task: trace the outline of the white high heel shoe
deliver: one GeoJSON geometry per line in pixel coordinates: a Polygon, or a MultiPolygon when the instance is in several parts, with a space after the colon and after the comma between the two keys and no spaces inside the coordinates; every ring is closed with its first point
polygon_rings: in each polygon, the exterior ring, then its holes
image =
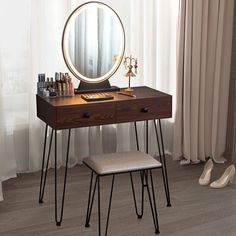
{"type": "Polygon", "coordinates": [[[230,165],[225,171],[221,177],[217,180],[211,183],[210,186],[212,188],[222,188],[226,186],[231,183],[232,183],[233,179],[235,175],[235,167],[234,165],[230,165]]]}
{"type": "Polygon", "coordinates": [[[210,158],[206,163],[204,167],[203,171],[199,179],[199,184],[202,185],[208,185],[210,183],[211,173],[213,169],[213,162],[210,158]]]}

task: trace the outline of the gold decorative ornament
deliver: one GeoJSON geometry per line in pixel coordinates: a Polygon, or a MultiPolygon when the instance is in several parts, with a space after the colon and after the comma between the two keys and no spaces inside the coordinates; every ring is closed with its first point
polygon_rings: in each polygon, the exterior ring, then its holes
{"type": "Polygon", "coordinates": [[[137,58],[133,58],[131,54],[130,57],[125,57],[124,60],[124,65],[126,70],[127,70],[124,75],[124,76],[129,78],[128,88],[125,89],[126,92],[131,92],[135,91],[131,88],[130,81],[130,77],[135,77],[137,73],[138,63],[137,58]],[[134,73],[133,71],[134,68],[134,73]]]}

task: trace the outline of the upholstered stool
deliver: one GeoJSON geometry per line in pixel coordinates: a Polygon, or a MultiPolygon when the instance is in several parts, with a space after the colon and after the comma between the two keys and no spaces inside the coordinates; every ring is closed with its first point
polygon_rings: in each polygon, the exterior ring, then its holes
{"type": "Polygon", "coordinates": [[[135,208],[137,216],[140,219],[143,215],[144,189],[146,186],[148,195],[156,234],[159,234],[159,228],[155,197],[152,174],[152,169],[161,168],[161,163],[148,154],[138,151],[129,151],[131,152],[114,153],[108,154],[94,155],[87,157],[82,162],[92,170],[91,176],[88,201],[86,221],[85,226],[89,228],[89,224],[92,210],[96,187],[97,187],[98,201],[98,224],[99,236],[101,236],[101,223],[100,200],[100,177],[109,175],[113,175],[110,193],[110,198],[108,208],[107,220],[106,221],[105,236],[107,235],[110,212],[113,190],[115,175],[123,173],[129,173],[130,177],[135,208]],[[142,201],[141,214],[138,213],[133,181],[132,172],[135,172],[140,170],[140,174],[142,186],[142,201]],[[93,177],[94,173],[96,176],[94,186],[92,191],[93,177]],[[152,184],[149,188],[149,181],[152,184]],[[149,173],[150,179],[149,179],[148,175],[149,173]]]}

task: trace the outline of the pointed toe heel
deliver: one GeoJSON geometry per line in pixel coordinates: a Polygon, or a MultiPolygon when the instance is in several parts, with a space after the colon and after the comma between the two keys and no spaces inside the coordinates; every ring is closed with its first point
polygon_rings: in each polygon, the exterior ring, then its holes
{"type": "Polygon", "coordinates": [[[218,188],[223,188],[232,183],[235,175],[235,167],[234,165],[230,165],[224,172],[221,177],[217,180],[211,183],[210,186],[211,188],[220,189],[218,188]]]}
{"type": "Polygon", "coordinates": [[[199,179],[199,184],[205,186],[203,185],[208,185],[210,183],[211,173],[213,169],[214,165],[213,166],[213,162],[210,158],[206,163],[204,167],[203,171],[199,179]]]}

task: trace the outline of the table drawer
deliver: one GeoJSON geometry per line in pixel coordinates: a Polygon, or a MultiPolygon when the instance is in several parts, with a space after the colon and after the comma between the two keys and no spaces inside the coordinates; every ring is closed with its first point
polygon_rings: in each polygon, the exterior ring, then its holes
{"type": "Polygon", "coordinates": [[[91,104],[84,106],[69,107],[62,108],[57,111],[57,129],[73,128],[91,126],[99,125],[104,124],[108,124],[115,123],[115,108],[114,104],[110,103],[106,104],[105,103],[102,103],[98,104],[91,104]]]}
{"type": "Polygon", "coordinates": [[[171,117],[172,109],[172,102],[171,97],[167,97],[169,98],[160,98],[146,99],[134,100],[127,102],[120,102],[117,106],[116,113],[117,111],[116,117],[117,115],[117,123],[133,121],[137,121],[154,119],[165,118],[171,117]]]}

